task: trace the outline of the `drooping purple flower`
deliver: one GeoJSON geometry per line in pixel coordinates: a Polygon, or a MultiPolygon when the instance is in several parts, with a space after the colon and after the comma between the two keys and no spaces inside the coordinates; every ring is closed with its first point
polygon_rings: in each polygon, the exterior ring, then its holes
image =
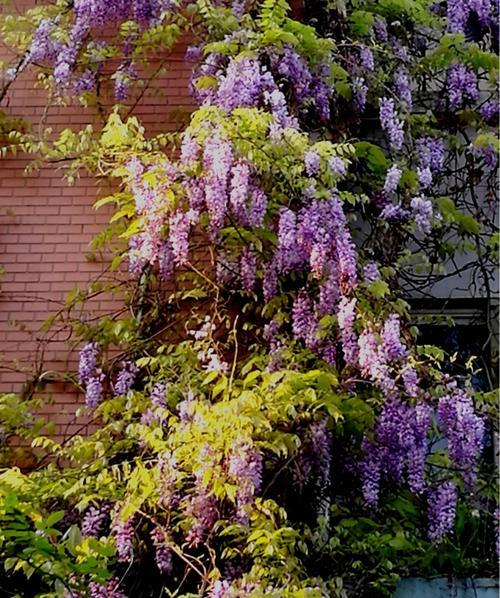
{"type": "Polygon", "coordinates": [[[191,209],[186,212],[179,210],[173,213],[169,219],[169,238],[174,259],[176,265],[181,266],[187,262],[189,253],[189,235],[191,228],[198,222],[199,216],[197,211],[191,209]]]}
{"type": "Polygon", "coordinates": [[[320,161],[320,157],[318,153],[314,150],[310,148],[305,155],[305,166],[306,172],[308,176],[313,176],[317,174],[319,169],[320,161]]]}
{"type": "Polygon", "coordinates": [[[200,61],[202,52],[202,46],[197,46],[191,45],[187,47],[185,54],[185,60],[188,62],[198,63],[200,61]]]}
{"type": "Polygon", "coordinates": [[[107,502],[98,506],[90,506],[85,513],[82,520],[81,530],[84,537],[93,536],[99,538],[104,531],[109,516],[110,506],[107,502]]]}
{"type": "Polygon", "coordinates": [[[395,192],[398,186],[402,173],[401,169],[394,163],[387,171],[385,180],[384,185],[384,190],[387,194],[391,194],[395,192]]]}
{"type": "Polygon", "coordinates": [[[362,445],[365,457],[360,465],[360,471],[362,478],[362,490],[363,498],[367,506],[374,508],[378,505],[379,500],[381,476],[381,465],[378,452],[373,444],[365,438],[362,445]]]}
{"type": "Polygon", "coordinates": [[[419,164],[419,167],[423,169],[427,168],[434,172],[438,172],[442,170],[445,156],[445,148],[443,140],[441,139],[429,137],[421,137],[416,142],[416,151],[419,164]]]}
{"type": "Polygon", "coordinates": [[[133,545],[134,531],[133,518],[130,518],[125,521],[121,521],[119,512],[117,511],[113,514],[112,529],[112,535],[115,541],[115,545],[118,561],[128,563],[132,560],[133,554],[133,545]]]}
{"type": "Polygon", "coordinates": [[[229,142],[224,140],[215,132],[205,143],[203,158],[203,164],[206,171],[205,196],[205,200],[210,219],[211,232],[214,237],[223,225],[227,209],[228,199],[228,183],[233,161],[233,156],[232,147],[229,142]]]}
{"type": "Polygon", "coordinates": [[[262,486],[263,464],[262,454],[254,447],[249,444],[242,443],[236,445],[231,451],[228,461],[228,474],[238,486],[236,497],[237,519],[240,524],[246,525],[248,522],[249,508],[254,499],[255,494],[259,492],[262,486]]]}
{"type": "Polygon", "coordinates": [[[277,260],[280,271],[287,272],[297,265],[298,261],[296,237],[296,214],[291,210],[287,208],[282,208],[280,212],[278,231],[278,243],[277,260]]]}
{"type": "Polygon", "coordinates": [[[190,134],[185,134],[182,139],[180,159],[182,164],[191,164],[197,160],[199,156],[201,149],[198,143],[194,137],[190,134]]]}
{"type": "Polygon", "coordinates": [[[498,100],[492,100],[484,103],[480,108],[480,113],[483,119],[487,122],[491,121],[495,118],[498,119],[499,108],[499,104],[498,100]]]}
{"type": "Polygon", "coordinates": [[[415,369],[411,366],[408,366],[403,370],[402,375],[403,383],[405,392],[411,397],[416,397],[419,393],[419,380],[418,375],[415,369]]]}
{"type": "Polygon", "coordinates": [[[89,598],[128,598],[119,588],[120,582],[117,578],[113,578],[105,584],[101,584],[97,582],[91,582],[89,585],[89,598]]]}
{"type": "Polygon", "coordinates": [[[391,394],[394,388],[394,381],[390,375],[387,363],[387,357],[382,347],[377,340],[374,333],[369,329],[364,329],[358,339],[359,356],[358,358],[362,374],[383,390],[387,396],[391,394]]]}
{"type": "Polygon", "coordinates": [[[317,309],[320,316],[329,315],[333,314],[339,297],[339,289],[338,274],[335,272],[330,272],[322,282],[319,289],[319,295],[317,305],[317,309]]]}
{"type": "Polygon", "coordinates": [[[97,361],[100,351],[99,345],[95,342],[89,342],[80,350],[78,371],[79,379],[79,384],[86,385],[93,376],[97,366],[97,361]]]}
{"type": "Polygon", "coordinates": [[[317,326],[316,319],[314,315],[312,302],[309,296],[305,290],[301,290],[294,301],[292,311],[292,327],[295,338],[296,338],[305,342],[307,346],[314,344],[315,335],[317,326]]]}
{"type": "Polygon", "coordinates": [[[399,360],[405,358],[408,352],[406,345],[401,341],[401,336],[400,320],[398,314],[391,314],[387,319],[384,324],[381,336],[382,339],[384,352],[389,360],[399,360]]]}
{"type": "Polygon", "coordinates": [[[456,63],[449,67],[447,75],[449,104],[451,108],[454,109],[461,107],[466,100],[473,101],[478,99],[479,94],[477,77],[474,72],[461,63],[456,63]]]}
{"type": "Polygon", "coordinates": [[[246,161],[239,160],[233,167],[231,171],[231,187],[229,201],[232,212],[240,224],[244,225],[248,222],[247,207],[247,201],[249,193],[249,189],[250,167],[246,161]]]}
{"type": "Polygon", "coordinates": [[[358,352],[357,337],[354,328],[354,324],[356,316],[356,298],[348,298],[344,296],[340,300],[338,307],[337,316],[341,339],[344,358],[348,365],[353,365],[357,362],[358,352]]]}
{"type": "Polygon", "coordinates": [[[389,203],[384,206],[381,213],[381,217],[386,220],[389,221],[403,220],[408,216],[408,212],[402,207],[400,203],[395,204],[389,203]]]}
{"type": "Polygon", "coordinates": [[[433,213],[432,202],[428,199],[422,196],[417,196],[412,198],[410,204],[414,220],[417,227],[422,233],[426,234],[430,233],[432,227],[431,220],[433,213]]]}
{"type": "Polygon", "coordinates": [[[254,290],[256,281],[257,265],[257,256],[251,247],[245,247],[242,252],[240,259],[240,274],[243,290],[250,292],[254,290]]]}
{"type": "Polygon", "coordinates": [[[168,280],[172,276],[174,269],[175,261],[173,252],[170,243],[166,242],[161,244],[157,252],[158,268],[159,275],[162,280],[168,280]]]}
{"type": "Polygon", "coordinates": [[[382,16],[377,15],[374,19],[374,30],[377,37],[381,42],[387,42],[389,38],[388,35],[386,20],[382,16]]]}
{"type": "Polygon", "coordinates": [[[484,421],[475,413],[473,401],[465,391],[458,389],[453,394],[440,398],[438,405],[438,422],[441,430],[446,436],[448,440],[448,452],[451,458],[463,471],[464,480],[469,487],[473,487],[475,483],[477,464],[483,447],[484,437],[484,421]]]}
{"type": "Polygon", "coordinates": [[[373,71],[375,66],[374,62],[374,58],[372,50],[366,46],[362,46],[360,49],[360,62],[363,68],[369,71],[373,71]]]}
{"type": "Polygon", "coordinates": [[[378,266],[375,262],[371,261],[364,265],[363,272],[363,277],[368,283],[372,283],[377,281],[381,278],[378,266]]]}
{"type": "Polygon", "coordinates": [[[352,81],[352,87],[354,102],[355,107],[358,112],[362,112],[365,110],[367,98],[368,91],[368,87],[364,78],[362,77],[355,77],[352,81]]]}
{"type": "Polygon", "coordinates": [[[347,168],[345,162],[340,158],[335,156],[328,159],[328,166],[333,174],[338,176],[342,176],[347,173],[347,168]]]}
{"type": "Polygon", "coordinates": [[[173,566],[172,559],[172,553],[166,543],[166,537],[164,531],[159,527],[154,527],[151,532],[151,537],[155,551],[155,561],[159,571],[163,574],[170,574],[173,566]]]}
{"type": "Polygon", "coordinates": [[[128,64],[121,65],[117,70],[113,76],[115,84],[114,89],[115,99],[118,101],[124,101],[128,99],[131,84],[138,76],[136,64],[130,61],[128,64]]]}
{"type": "Polygon", "coordinates": [[[420,185],[424,188],[425,188],[429,187],[432,183],[433,177],[432,179],[432,174],[430,168],[428,167],[423,168],[417,167],[417,174],[420,185]]]}
{"type": "Polygon", "coordinates": [[[167,389],[166,384],[162,383],[156,383],[153,388],[150,396],[152,404],[158,407],[165,408],[167,407],[166,390],[167,389]]]}
{"type": "Polygon", "coordinates": [[[394,85],[395,91],[397,96],[400,100],[405,106],[408,111],[412,111],[412,94],[410,86],[410,83],[406,69],[400,67],[396,72],[394,76],[394,85]]]}
{"type": "Polygon", "coordinates": [[[419,402],[415,406],[410,415],[412,419],[411,426],[412,435],[409,444],[407,459],[407,470],[408,484],[413,493],[422,494],[426,488],[425,471],[426,460],[428,449],[428,434],[431,426],[432,418],[432,409],[430,405],[423,402],[419,402]]]}
{"type": "Polygon", "coordinates": [[[218,106],[228,111],[241,107],[258,107],[259,103],[263,96],[264,92],[270,93],[277,89],[276,84],[271,74],[257,59],[245,57],[238,59],[232,59],[224,73],[218,77],[218,87],[215,102],[218,106]]]}
{"type": "Polygon", "coordinates": [[[428,533],[429,538],[434,544],[439,544],[452,529],[455,521],[455,516],[457,500],[457,489],[453,482],[448,480],[429,493],[428,500],[428,518],[429,522],[428,533]]]}
{"type": "Polygon", "coordinates": [[[264,218],[266,213],[268,202],[268,198],[264,191],[255,185],[251,185],[250,190],[250,204],[247,215],[248,225],[255,228],[262,227],[264,223],[264,218]]]}
{"type": "Polygon", "coordinates": [[[104,390],[103,385],[105,377],[101,369],[97,369],[92,377],[88,381],[86,386],[85,401],[88,406],[93,409],[102,401],[103,397],[104,390]]]}
{"type": "Polygon", "coordinates": [[[126,395],[131,388],[135,381],[138,371],[139,371],[137,367],[134,363],[130,361],[122,362],[122,366],[118,374],[116,382],[114,388],[115,396],[126,395]]]}
{"type": "Polygon", "coordinates": [[[34,33],[28,53],[28,60],[33,63],[42,62],[47,60],[51,61],[55,59],[57,52],[57,44],[51,39],[51,35],[56,26],[55,21],[48,19],[42,19],[36,29],[34,33]]]}
{"type": "Polygon", "coordinates": [[[403,122],[397,118],[393,99],[383,97],[379,99],[379,116],[381,125],[387,136],[390,146],[396,150],[401,150],[404,140],[404,135],[403,122]]]}

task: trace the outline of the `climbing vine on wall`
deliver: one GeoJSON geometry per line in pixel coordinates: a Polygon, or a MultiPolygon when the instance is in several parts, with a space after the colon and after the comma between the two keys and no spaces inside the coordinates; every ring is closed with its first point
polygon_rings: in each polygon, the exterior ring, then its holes
{"type": "Polygon", "coordinates": [[[131,308],[131,318],[71,322],[82,346],[75,380],[100,427],[91,436],[76,436],[61,445],[37,432],[32,444],[45,455],[31,474],[11,468],[0,473],[0,535],[6,588],[42,596],[304,596],[372,596],[389,594],[400,574],[487,574],[496,569],[491,549],[494,541],[495,478],[489,456],[495,419],[495,397],[476,392],[467,373],[455,378],[442,372],[446,355],[436,347],[419,345],[405,298],[408,289],[424,289],[446,274],[455,255],[472,254],[480,267],[469,269],[477,286],[489,290],[496,238],[493,222],[497,144],[494,127],[498,113],[496,8],[487,2],[380,2],[306,6],[305,22],[292,19],[284,0],[226,3],[153,1],[113,2],[80,0],[38,6],[21,17],[4,18],[3,33],[19,57],[4,69],[2,98],[26,69],[36,69],[52,101],[65,103],[72,96],[101,113],[104,126],[62,131],[61,136],[23,134],[21,146],[39,161],[65,161],[70,179],[81,169],[114,180],[119,191],[96,202],[116,206],[108,229],[101,238],[113,251],[112,267],[129,269],[122,300],[131,308]],[[194,39],[185,58],[193,63],[192,92],[199,106],[183,132],[149,137],[131,107],[149,77],[148,55],[169,51],[184,35],[194,39]]]}

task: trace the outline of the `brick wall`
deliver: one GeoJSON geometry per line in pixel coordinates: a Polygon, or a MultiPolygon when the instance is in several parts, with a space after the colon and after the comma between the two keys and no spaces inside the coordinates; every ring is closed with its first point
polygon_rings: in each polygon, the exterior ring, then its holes
{"type": "MultiPolygon", "coordinates": [[[[84,175],[70,188],[58,168],[47,166],[36,172],[24,173],[29,161],[26,156],[8,154],[0,163],[0,263],[6,270],[0,281],[0,392],[18,392],[35,373],[45,372],[47,378],[56,378],[65,371],[76,369],[77,351],[69,351],[66,335],[53,330],[44,333],[41,327],[46,318],[63,307],[68,292],[76,286],[86,290],[89,282],[100,276],[108,279],[106,259],[88,259],[90,241],[109,220],[109,210],[93,210],[95,198],[108,192],[102,185],[84,175]]],[[[142,98],[135,112],[149,133],[179,128],[179,109],[189,112],[194,107],[187,88],[192,65],[184,63],[185,43],[181,43],[169,58],[167,71],[142,98]]],[[[24,118],[34,126],[41,122],[57,131],[68,126],[75,128],[97,120],[95,114],[78,106],[47,107],[46,92],[35,87],[33,72],[25,72],[11,87],[0,108],[10,116],[24,118]]],[[[45,390],[50,401],[43,407],[43,414],[49,415],[56,425],[56,437],[67,436],[86,426],[86,419],[74,417],[75,407],[82,399],[70,384],[58,381],[47,384],[45,390]]],[[[92,316],[111,312],[118,307],[109,296],[99,295],[91,304],[92,316]]],[[[0,47],[0,60],[8,60],[10,52],[4,47],[0,47]]],[[[30,2],[14,2],[15,10],[21,12],[30,2]]]]}

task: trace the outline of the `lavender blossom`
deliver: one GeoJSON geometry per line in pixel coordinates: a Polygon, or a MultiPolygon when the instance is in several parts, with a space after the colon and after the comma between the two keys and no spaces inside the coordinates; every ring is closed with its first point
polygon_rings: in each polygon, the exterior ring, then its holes
{"type": "Polygon", "coordinates": [[[166,537],[164,531],[159,527],[155,527],[151,532],[151,537],[155,551],[155,561],[159,570],[163,574],[171,574],[173,565],[172,562],[172,553],[166,544],[166,537]]]}
{"type": "Polygon", "coordinates": [[[450,107],[454,109],[461,107],[466,100],[474,101],[478,99],[479,94],[477,77],[474,72],[461,63],[456,63],[449,67],[448,72],[448,92],[450,107]]]}
{"type": "Polygon", "coordinates": [[[384,324],[383,330],[381,334],[384,352],[389,360],[399,360],[407,356],[408,351],[405,345],[401,340],[400,320],[398,314],[391,314],[387,319],[384,324]]]}
{"type": "Polygon", "coordinates": [[[320,161],[320,157],[318,153],[314,150],[310,149],[305,155],[305,164],[306,172],[308,176],[313,176],[317,174],[319,169],[320,161]]]}
{"type": "Polygon", "coordinates": [[[363,68],[369,71],[373,71],[375,66],[374,62],[374,58],[372,50],[366,46],[362,46],[360,49],[360,62],[363,68]]]}
{"type": "Polygon", "coordinates": [[[100,348],[98,344],[94,342],[89,342],[80,350],[78,373],[79,379],[79,383],[83,385],[87,384],[93,376],[97,367],[97,359],[100,352],[100,348]]]}
{"type": "Polygon", "coordinates": [[[401,169],[394,163],[389,169],[386,174],[386,178],[384,184],[384,190],[387,194],[391,194],[395,192],[398,186],[402,173],[401,169]]]}
{"type": "Polygon", "coordinates": [[[379,115],[381,125],[387,136],[391,147],[396,150],[401,150],[404,140],[404,135],[403,122],[398,119],[395,111],[394,100],[387,98],[379,98],[379,106],[380,110],[379,115]]]}
{"type": "Polygon", "coordinates": [[[381,279],[381,278],[378,266],[375,262],[371,261],[364,266],[363,271],[363,275],[366,282],[371,283],[375,282],[381,279]]]}
{"type": "Polygon", "coordinates": [[[103,505],[89,507],[83,517],[81,530],[84,537],[93,536],[98,538],[103,533],[107,521],[109,517],[110,505],[106,503],[102,504],[103,505]]]}
{"type": "Polygon", "coordinates": [[[130,518],[123,522],[120,518],[119,512],[117,510],[114,514],[112,525],[112,534],[114,538],[118,561],[128,563],[132,560],[133,554],[133,543],[134,531],[133,518],[130,518]]]}
{"type": "Polygon", "coordinates": [[[435,544],[439,544],[452,529],[454,524],[457,500],[457,490],[455,485],[450,481],[445,481],[435,490],[429,493],[428,502],[428,514],[429,522],[428,535],[430,540],[435,544]]]}
{"type": "Polygon", "coordinates": [[[116,382],[114,388],[115,396],[119,396],[126,395],[133,385],[135,381],[138,371],[139,371],[136,365],[133,362],[127,361],[122,363],[122,366],[118,374],[116,382]]]}
{"type": "Polygon", "coordinates": [[[418,230],[425,234],[429,234],[431,230],[431,220],[433,213],[432,204],[430,200],[425,198],[422,196],[415,196],[410,203],[414,220],[418,230]]]}

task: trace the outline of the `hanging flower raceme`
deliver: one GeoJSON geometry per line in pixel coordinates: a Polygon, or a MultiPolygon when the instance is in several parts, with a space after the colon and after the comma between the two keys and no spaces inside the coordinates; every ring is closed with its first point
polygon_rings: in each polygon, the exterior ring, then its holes
{"type": "Polygon", "coordinates": [[[85,402],[90,408],[94,408],[103,400],[104,391],[103,387],[105,376],[101,368],[98,364],[98,360],[100,353],[100,348],[98,344],[94,342],[89,342],[84,346],[80,352],[78,372],[80,384],[85,388],[85,402]]]}

